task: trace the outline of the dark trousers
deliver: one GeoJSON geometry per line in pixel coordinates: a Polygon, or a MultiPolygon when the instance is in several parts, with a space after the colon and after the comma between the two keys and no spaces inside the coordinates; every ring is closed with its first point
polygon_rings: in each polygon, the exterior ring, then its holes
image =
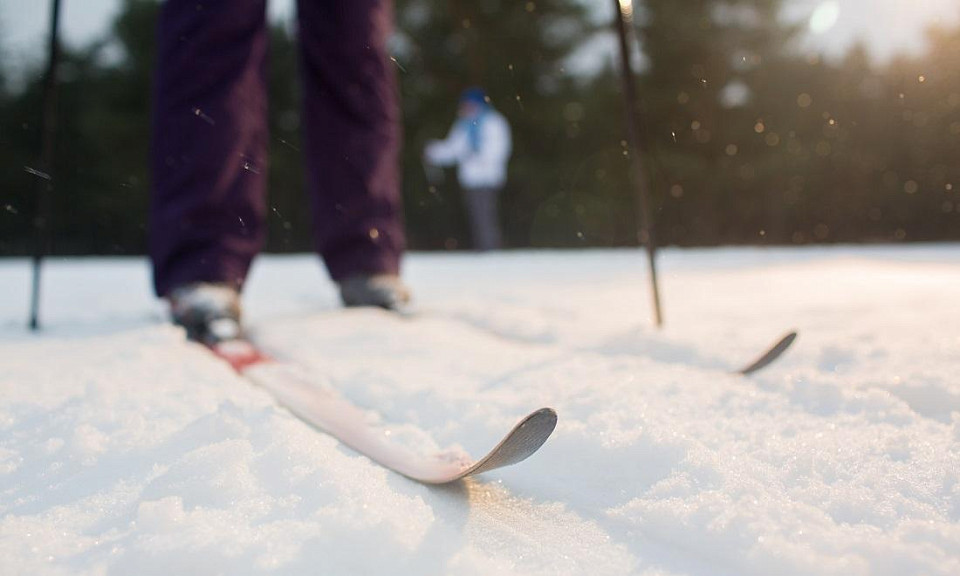
{"type": "MultiPolygon", "coordinates": [[[[160,17],[153,122],[152,160],[153,188],[150,223],[150,249],[157,295],[164,295],[177,286],[197,281],[230,283],[240,287],[264,239],[268,145],[266,79],[267,41],[266,0],[165,0],[160,17]]],[[[315,245],[335,280],[362,273],[397,273],[404,242],[401,214],[398,158],[400,135],[397,90],[393,67],[385,46],[392,24],[392,0],[298,0],[303,97],[304,160],[314,219],[315,245]]]]}
{"type": "Polygon", "coordinates": [[[502,243],[498,210],[498,201],[501,188],[495,187],[484,187],[482,188],[468,188],[464,190],[466,200],[468,216],[470,223],[474,249],[481,251],[487,251],[500,249],[502,243]]]}

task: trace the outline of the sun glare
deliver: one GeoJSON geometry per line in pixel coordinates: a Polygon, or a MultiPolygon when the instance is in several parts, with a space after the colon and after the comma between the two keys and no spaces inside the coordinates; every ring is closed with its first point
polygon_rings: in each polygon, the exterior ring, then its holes
{"type": "Polygon", "coordinates": [[[814,11],[810,18],[809,25],[811,31],[815,34],[822,34],[827,32],[834,27],[840,14],[840,10],[839,3],[835,1],[824,1],[814,11]]]}

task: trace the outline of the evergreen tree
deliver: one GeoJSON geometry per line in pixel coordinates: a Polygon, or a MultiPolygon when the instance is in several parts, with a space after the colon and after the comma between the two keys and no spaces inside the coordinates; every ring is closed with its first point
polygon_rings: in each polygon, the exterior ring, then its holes
{"type": "MultiPolygon", "coordinates": [[[[929,52],[877,66],[860,45],[836,62],[802,54],[790,46],[796,29],[777,20],[782,0],[648,0],[635,8],[644,60],[639,79],[650,173],[653,177],[658,238],[663,244],[778,243],[960,239],[960,165],[955,161],[960,135],[960,28],[935,28],[928,35],[929,52]]],[[[512,124],[515,146],[508,187],[503,196],[502,218],[509,243],[515,246],[602,246],[635,244],[635,220],[620,83],[613,61],[594,78],[572,78],[563,66],[580,43],[613,30],[594,27],[581,0],[544,3],[501,0],[397,0],[397,35],[392,48],[399,76],[406,134],[403,155],[404,197],[411,247],[421,249],[467,247],[470,241],[454,174],[434,189],[426,181],[420,158],[425,141],[444,136],[454,119],[461,89],[482,85],[512,124]]],[[[157,0],[124,0],[109,37],[84,49],[64,47],[60,83],[53,249],[60,254],[132,254],[145,252],[149,186],[148,151],[157,0]]],[[[271,28],[270,109],[271,150],[268,251],[308,251],[312,246],[300,148],[299,64],[295,37],[284,26],[271,28]]],[[[13,94],[0,71],[0,255],[31,253],[40,135],[41,71],[39,64],[24,87],[13,94]]]]}
{"type": "Polygon", "coordinates": [[[761,227],[769,202],[757,180],[779,167],[768,158],[765,119],[758,112],[758,96],[765,89],[764,70],[779,66],[787,58],[790,41],[797,30],[779,21],[781,0],[733,0],[728,2],[647,0],[639,17],[643,51],[649,66],[643,75],[642,93],[646,95],[642,115],[646,118],[648,145],[655,159],[656,189],[662,211],[659,215],[662,241],[684,244],[699,237],[714,238],[716,242],[742,241],[746,227],[756,233],[761,227]],[[730,218],[731,210],[739,210],[738,218],[730,218]]]}

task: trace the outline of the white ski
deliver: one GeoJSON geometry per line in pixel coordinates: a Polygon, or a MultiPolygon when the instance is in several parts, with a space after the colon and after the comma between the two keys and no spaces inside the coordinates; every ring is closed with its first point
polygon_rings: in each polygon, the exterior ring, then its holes
{"type": "Polygon", "coordinates": [[[232,341],[213,347],[213,352],[230,363],[244,377],[268,392],[282,405],[300,419],[334,437],[354,450],[383,466],[416,481],[427,484],[444,484],[521,462],[536,452],[549,438],[556,426],[557,414],[552,408],[541,408],[522,419],[484,456],[475,460],[460,450],[444,450],[423,454],[393,439],[388,428],[371,424],[371,414],[352,403],[327,384],[320,382],[294,364],[275,361],[259,353],[253,345],[245,341],[232,341]]]}

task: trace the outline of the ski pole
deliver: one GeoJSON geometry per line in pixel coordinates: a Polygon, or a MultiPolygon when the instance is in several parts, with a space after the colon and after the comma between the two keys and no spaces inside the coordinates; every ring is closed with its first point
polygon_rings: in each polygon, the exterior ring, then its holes
{"type": "Polygon", "coordinates": [[[638,239],[646,248],[651,278],[655,323],[658,328],[663,324],[656,266],[656,246],[653,231],[653,218],[651,213],[647,180],[642,163],[642,147],[640,121],[637,103],[636,89],[630,59],[630,48],[632,44],[632,24],[633,4],[632,0],[613,0],[615,6],[617,31],[619,40],[620,64],[629,140],[629,148],[637,205],[639,211],[638,226],[638,239]]]}
{"type": "Polygon", "coordinates": [[[37,174],[39,181],[34,223],[35,233],[35,246],[33,262],[31,306],[29,328],[35,331],[39,329],[39,309],[42,259],[49,250],[50,241],[51,207],[53,187],[54,158],[56,134],[56,75],[59,56],[59,27],[61,0],[52,0],[49,39],[48,63],[44,79],[42,98],[41,137],[41,152],[37,174]]]}

